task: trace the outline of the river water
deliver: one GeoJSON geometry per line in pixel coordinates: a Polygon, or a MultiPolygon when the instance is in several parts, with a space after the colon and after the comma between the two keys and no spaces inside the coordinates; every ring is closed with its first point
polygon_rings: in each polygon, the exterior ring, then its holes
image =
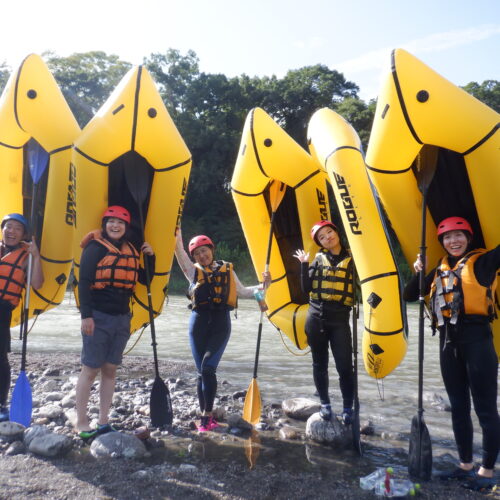
{"type": "MultiPolygon", "coordinates": [[[[408,353],[398,368],[384,379],[378,381],[368,376],[359,355],[359,395],[361,407],[360,414],[361,422],[371,418],[379,434],[384,433],[385,446],[407,449],[411,420],[416,413],[417,399],[418,306],[411,304],[408,308],[408,320],[410,328],[410,337],[408,353]]],[[[284,346],[279,334],[266,319],[262,337],[258,376],[258,384],[264,401],[282,400],[291,397],[314,397],[310,354],[296,351],[286,339],[287,346],[298,355],[292,355],[284,346]]],[[[218,370],[219,381],[227,379],[234,390],[247,388],[252,378],[258,324],[260,313],[254,300],[240,300],[236,320],[232,312],[232,335],[218,370]]],[[[79,352],[81,344],[79,315],[75,305],[74,297],[68,295],[59,307],[41,315],[30,333],[28,350],[41,352],[64,351],[74,353],[79,352]]],[[[186,297],[171,296],[162,313],[155,321],[159,358],[187,362],[192,361],[187,334],[189,314],[186,297]]],[[[425,412],[424,417],[433,442],[434,455],[449,453],[456,455],[450,420],[450,413],[433,408],[428,401],[424,401],[425,412]]],[[[424,395],[436,393],[446,397],[439,370],[438,349],[438,338],[430,336],[430,328],[426,324],[425,349],[424,395]]],[[[330,386],[334,411],[341,412],[340,396],[335,368],[331,359],[330,372],[330,386]]],[[[148,327],[130,354],[151,357],[150,332],[148,327]]],[[[477,420],[473,414],[475,430],[475,458],[479,459],[480,447],[480,434],[477,420]]],[[[14,352],[20,350],[21,346],[14,328],[12,347],[14,352]]],[[[359,332],[362,332],[362,311],[360,311],[359,332]]],[[[135,334],[128,343],[128,349],[137,338],[135,334]]],[[[359,339],[359,352],[361,352],[361,339],[359,339]]]]}

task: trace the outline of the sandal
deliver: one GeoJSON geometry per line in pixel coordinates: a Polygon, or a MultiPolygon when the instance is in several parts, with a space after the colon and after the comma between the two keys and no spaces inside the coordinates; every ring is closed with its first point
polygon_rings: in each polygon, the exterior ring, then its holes
{"type": "Polygon", "coordinates": [[[110,424],[98,424],[97,427],[96,432],[99,436],[100,435],[112,432],[117,432],[117,429],[115,428],[110,424]]]}
{"type": "Polygon", "coordinates": [[[476,474],[475,478],[465,483],[461,484],[462,487],[471,490],[480,492],[484,492],[491,491],[496,489],[496,479],[482,476],[476,474]]]}
{"type": "Polygon", "coordinates": [[[98,430],[96,429],[92,429],[94,430],[83,431],[79,432],[78,435],[83,441],[87,441],[96,437],[98,433],[98,430]]]}

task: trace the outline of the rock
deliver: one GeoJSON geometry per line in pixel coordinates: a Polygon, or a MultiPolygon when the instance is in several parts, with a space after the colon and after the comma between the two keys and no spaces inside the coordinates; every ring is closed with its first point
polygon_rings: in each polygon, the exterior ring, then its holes
{"type": "Polygon", "coordinates": [[[246,396],[247,392],[246,390],[241,390],[233,393],[232,396],[233,400],[236,400],[240,398],[244,398],[246,396]]]}
{"type": "Polygon", "coordinates": [[[286,439],[295,440],[300,438],[300,431],[297,429],[290,426],[285,425],[280,429],[279,434],[280,438],[282,439],[286,439]]]}
{"type": "Polygon", "coordinates": [[[64,394],[60,392],[51,392],[45,395],[45,400],[48,401],[60,401],[64,398],[64,394]]]}
{"type": "Polygon", "coordinates": [[[61,403],[62,408],[71,408],[75,407],[76,403],[76,399],[75,395],[71,394],[66,395],[62,398],[61,403]]]}
{"type": "Polygon", "coordinates": [[[282,408],[285,413],[288,417],[293,418],[299,420],[306,421],[313,414],[319,411],[320,407],[319,403],[313,400],[305,398],[293,398],[282,401],[282,408]]]}
{"type": "Polygon", "coordinates": [[[42,390],[39,392],[43,392],[48,393],[56,391],[59,389],[59,385],[56,380],[50,379],[52,380],[48,380],[42,384],[40,388],[42,390]]]}
{"type": "Polygon", "coordinates": [[[60,374],[60,369],[56,368],[47,368],[43,373],[42,375],[45,376],[59,376],[60,374]]]}
{"type": "Polygon", "coordinates": [[[46,427],[42,425],[32,425],[31,427],[27,428],[24,432],[23,443],[24,441],[25,446],[29,448],[31,441],[36,438],[50,433],[50,430],[46,427]]]}
{"type": "Polygon", "coordinates": [[[251,424],[245,420],[238,414],[232,414],[227,417],[227,422],[229,427],[231,428],[235,428],[245,430],[250,430],[253,428],[252,424],[251,424]]]}
{"type": "Polygon", "coordinates": [[[10,442],[18,440],[22,440],[25,427],[21,424],[14,422],[10,421],[0,422],[0,440],[6,442],[10,442]]]}
{"type": "Polygon", "coordinates": [[[77,419],[76,409],[74,408],[73,408],[66,410],[64,413],[66,419],[70,424],[71,426],[76,427],[77,419]]]}
{"type": "Polygon", "coordinates": [[[11,456],[25,453],[26,452],[26,448],[23,442],[21,441],[13,441],[7,449],[5,453],[6,455],[11,456]]]}
{"type": "Polygon", "coordinates": [[[424,392],[423,397],[424,402],[428,403],[434,408],[441,411],[451,411],[451,406],[448,399],[440,394],[433,392],[424,392]]]}
{"type": "Polygon", "coordinates": [[[198,470],[196,466],[191,464],[181,464],[179,467],[179,471],[182,472],[187,472],[191,473],[196,471],[198,470]]]}
{"type": "Polygon", "coordinates": [[[360,433],[367,436],[376,434],[375,433],[375,427],[372,421],[368,420],[368,421],[363,422],[360,427],[360,433]]]}
{"type": "Polygon", "coordinates": [[[143,441],[148,439],[150,436],[150,432],[147,426],[142,426],[136,429],[135,428],[134,434],[138,439],[143,440],[143,441]]]}
{"type": "Polygon", "coordinates": [[[67,436],[53,433],[49,433],[44,435],[39,436],[32,439],[28,447],[29,451],[35,454],[47,457],[58,457],[66,455],[72,447],[72,440],[67,436]]]}
{"type": "Polygon", "coordinates": [[[218,421],[225,421],[226,417],[226,412],[224,408],[222,407],[217,407],[213,409],[213,417],[218,421]]]}
{"type": "Polygon", "coordinates": [[[147,451],[142,441],[135,436],[118,432],[110,432],[96,437],[92,443],[90,449],[90,453],[97,458],[103,457],[124,458],[139,458],[144,457],[147,451]]]}
{"type": "Polygon", "coordinates": [[[63,411],[61,407],[53,405],[49,405],[41,407],[38,411],[37,418],[44,418],[55,419],[59,417],[63,414],[63,411]]]}
{"type": "Polygon", "coordinates": [[[352,445],[352,437],[350,427],[347,427],[342,424],[335,418],[329,421],[323,420],[319,415],[319,413],[315,413],[307,420],[306,427],[306,437],[316,442],[320,443],[333,445],[336,448],[343,448],[352,445]]]}

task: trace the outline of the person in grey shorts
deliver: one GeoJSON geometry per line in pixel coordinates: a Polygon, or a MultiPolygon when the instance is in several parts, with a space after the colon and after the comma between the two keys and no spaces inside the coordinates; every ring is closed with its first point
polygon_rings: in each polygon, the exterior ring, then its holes
{"type": "MultiPolygon", "coordinates": [[[[137,281],[146,285],[146,274],[139,264],[139,253],[134,246],[127,238],[127,233],[131,220],[130,213],[124,207],[110,205],[103,215],[101,229],[93,231],[84,238],[81,244],[83,248],[80,267],[80,277],[78,286],[81,320],[81,328],[83,345],[81,357],[82,367],[76,387],[76,406],[77,418],[76,429],[82,439],[86,440],[101,434],[116,430],[108,423],[108,416],[114,392],[117,366],[121,364],[124,350],[130,334],[130,300],[137,281]],[[91,429],[87,413],[87,407],[92,385],[99,371],[101,378],[99,388],[99,415],[97,429],[91,429]]],[[[154,276],[155,257],[150,244],[144,241],[140,250],[148,260],[150,275],[154,276]]]]}

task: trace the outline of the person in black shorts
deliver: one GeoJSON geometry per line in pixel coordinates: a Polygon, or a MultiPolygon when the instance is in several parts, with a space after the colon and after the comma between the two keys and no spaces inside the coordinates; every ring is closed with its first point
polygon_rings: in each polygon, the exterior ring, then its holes
{"type": "MultiPolygon", "coordinates": [[[[137,281],[146,285],[146,274],[139,264],[139,253],[126,237],[131,220],[130,213],[125,208],[118,206],[110,206],[103,215],[102,228],[88,234],[81,243],[83,249],[80,268],[80,279],[78,285],[81,319],[81,328],[83,344],[81,357],[82,367],[76,387],[76,404],[77,418],[76,429],[82,439],[88,439],[100,434],[116,430],[108,422],[108,415],[114,391],[117,366],[121,364],[123,353],[130,335],[130,300],[137,281]],[[92,384],[100,371],[101,377],[99,388],[99,416],[97,429],[91,429],[87,414],[87,408],[92,384]]],[[[150,243],[144,242],[141,247],[141,251],[148,260],[150,275],[154,276],[155,258],[150,243]]]]}

